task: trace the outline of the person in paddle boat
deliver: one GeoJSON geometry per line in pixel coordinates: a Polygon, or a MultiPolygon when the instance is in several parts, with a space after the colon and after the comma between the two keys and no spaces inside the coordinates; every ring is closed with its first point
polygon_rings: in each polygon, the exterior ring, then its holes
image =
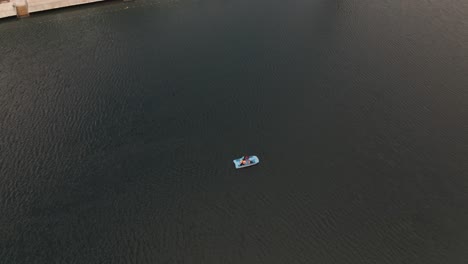
{"type": "Polygon", "coordinates": [[[241,161],[241,166],[245,165],[250,164],[249,156],[244,156],[241,161]]]}

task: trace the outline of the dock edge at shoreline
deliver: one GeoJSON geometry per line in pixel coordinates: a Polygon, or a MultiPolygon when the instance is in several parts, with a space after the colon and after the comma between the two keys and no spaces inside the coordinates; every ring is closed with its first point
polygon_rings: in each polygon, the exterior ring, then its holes
{"type": "Polygon", "coordinates": [[[103,0],[0,0],[0,18],[13,17],[15,16],[20,18],[29,16],[30,13],[38,12],[67,7],[85,4],[105,1],[103,0]]]}

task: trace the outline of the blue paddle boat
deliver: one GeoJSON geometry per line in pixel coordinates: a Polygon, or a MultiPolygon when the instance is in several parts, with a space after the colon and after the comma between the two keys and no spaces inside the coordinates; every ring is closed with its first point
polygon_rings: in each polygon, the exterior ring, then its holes
{"type": "Polygon", "coordinates": [[[235,163],[235,168],[238,169],[249,167],[255,165],[257,165],[259,162],[259,158],[256,156],[243,156],[243,157],[233,160],[234,165],[235,163]]]}

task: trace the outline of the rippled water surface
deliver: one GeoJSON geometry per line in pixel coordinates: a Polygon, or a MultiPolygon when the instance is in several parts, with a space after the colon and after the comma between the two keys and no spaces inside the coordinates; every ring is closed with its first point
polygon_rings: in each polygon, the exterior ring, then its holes
{"type": "Polygon", "coordinates": [[[8,19],[0,21],[0,263],[357,263],[425,263],[467,263],[468,251],[468,2],[460,0],[427,1],[255,0],[208,0],[169,2],[138,0],[131,2],[113,2],[36,14],[24,20],[8,19]],[[243,170],[235,170],[231,160],[245,154],[258,154],[262,164],[243,170]]]}

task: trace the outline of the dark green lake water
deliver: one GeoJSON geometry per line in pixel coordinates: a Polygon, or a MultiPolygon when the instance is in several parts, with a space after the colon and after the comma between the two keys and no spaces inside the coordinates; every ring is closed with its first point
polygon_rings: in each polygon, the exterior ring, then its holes
{"type": "Polygon", "coordinates": [[[396,264],[466,263],[468,255],[468,2],[459,0],[425,1],[240,0],[159,2],[143,0],[92,5],[37,14],[23,20],[9,19],[0,21],[0,263],[169,263],[311,263],[396,264]],[[235,170],[231,160],[245,154],[257,154],[262,164],[245,170],[235,170]]]}

